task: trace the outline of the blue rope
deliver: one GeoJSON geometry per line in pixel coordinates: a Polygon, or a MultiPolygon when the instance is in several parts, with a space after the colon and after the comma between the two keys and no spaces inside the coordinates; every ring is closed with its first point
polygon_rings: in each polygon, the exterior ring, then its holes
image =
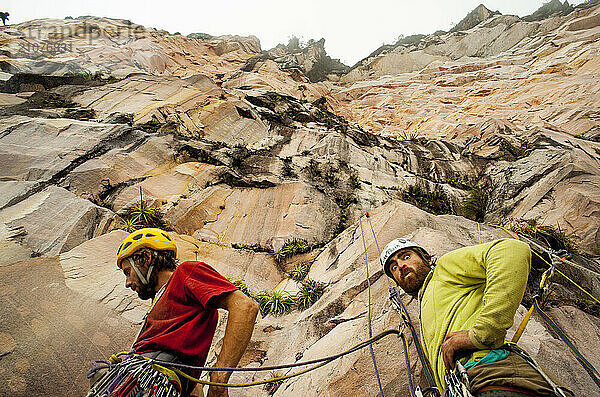
{"type": "MultiPolygon", "coordinates": [[[[435,396],[440,396],[440,393],[433,378],[432,371],[426,357],[425,357],[417,335],[407,310],[400,297],[397,287],[392,287],[388,277],[386,276],[389,288],[390,298],[397,306],[401,311],[406,326],[407,324],[410,331],[420,360],[429,386],[424,390],[423,395],[427,395],[431,393],[435,396]]],[[[407,363],[407,373],[411,387],[411,393],[414,397],[415,393],[412,385],[412,381],[410,367],[408,363],[408,351],[405,349],[405,355],[407,363]]],[[[381,258],[381,251],[379,247],[374,229],[368,212],[367,211],[366,216],[369,222],[370,226],[379,255],[381,258]]],[[[400,334],[404,339],[404,333],[400,334]]],[[[365,256],[366,254],[366,247],[365,249],[365,256]]]]}
{"type": "Polygon", "coordinates": [[[112,365],[109,361],[103,360],[93,360],[92,363],[94,367],[89,370],[88,371],[86,375],[88,379],[93,377],[99,370],[112,367],[112,365]],[[106,365],[99,365],[100,363],[104,364],[106,365]]]}
{"type": "Polygon", "coordinates": [[[404,333],[401,333],[400,336],[402,340],[402,344],[405,358],[406,365],[409,384],[409,388],[411,393],[411,396],[416,397],[414,386],[413,384],[411,371],[410,366],[408,351],[408,345],[404,333]]]}
{"type": "MultiPolygon", "coordinates": [[[[371,313],[371,285],[369,277],[369,272],[367,254],[366,246],[363,228],[361,219],[359,217],[359,221],[364,250],[365,259],[366,267],[366,275],[368,286],[368,324],[369,338],[373,337],[372,336],[371,313]]],[[[382,397],[384,397],[383,391],[380,378],[372,345],[369,345],[369,347],[374,367],[378,383],[380,393],[382,397]]]]}

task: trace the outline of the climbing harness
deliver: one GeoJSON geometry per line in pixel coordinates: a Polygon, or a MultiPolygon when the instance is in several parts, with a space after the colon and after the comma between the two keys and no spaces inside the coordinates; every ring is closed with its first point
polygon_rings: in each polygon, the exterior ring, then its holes
{"type": "Polygon", "coordinates": [[[542,369],[528,353],[515,344],[511,343],[507,343],[503,347],[507,348],[512,352],[518,355],[524,359],[533,369],[537,371],[552,388],[554,392],[557,397],[567,397],[563,391],[550,379],[542,369]]]}
{"type": "MultiPolygon", "coordinates": [[[[457,360],[454,369],[448,372],[445,378],[446,388],[442,396],[445,397],[473,397],[473,395],[470,391],[470,383],[467,370],[461,361],[457,360]]],[[[567,397],[561,388],[548,377],[544,371],[526,351],[522,349],[514,343],[507,343],[500,348],[516,354],[525,360],[547,383],[553,390],[555,397],[567,397]]]]}
{"type": "MultiPolygon", "coordinates": [[[[391,300],[395,308],[400,314],[405,328],[408,328],[410,332],[427,380],[428,387],[422,391],[418,385],[415,389],[413,386],[412,377],[408,357],[408,350],[404,333],[399,334],[403,341],[403,345],[407,366],[407,375],[409,380],[410,392],[413,397],[428,396],[426,395],[440,396],[439,388],[437,388],[429,362],[425,354],[423,346],[421,345],[419,336],[416,331],[409,314],[401,298],[397,287],[391,285],[388,277],[386,277],[388,285],[391,300]]],[[[382,256],[370,217],[368,211],[365,216],[368,219],[372,233],[379,254],[380,262],[382,256]]],[[[366,253],[366,245],[365,250],[366,253]]]]}

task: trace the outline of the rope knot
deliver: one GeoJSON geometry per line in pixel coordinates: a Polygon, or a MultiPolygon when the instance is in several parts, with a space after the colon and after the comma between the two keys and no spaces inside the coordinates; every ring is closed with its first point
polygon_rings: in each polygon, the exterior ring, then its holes
{"type": "Polygon", "coordinates": [[[112,364],[116,364],[122,362],[122,358],[116,354],[114,354],[109,358],[109,362],[112,364]]]}

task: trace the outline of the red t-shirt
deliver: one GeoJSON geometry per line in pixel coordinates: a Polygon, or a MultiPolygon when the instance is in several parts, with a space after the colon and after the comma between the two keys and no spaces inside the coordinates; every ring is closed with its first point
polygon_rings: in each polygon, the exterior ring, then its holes
{"type": "Polygon", "coordinates": [[[172,274],[162,295],[148,315],[143,331],[133,346],[135,352],[142,353],[159,350],[169,352],[175,355],[186,364],[203,366],[206,360],[218,320],[218,311],[208,303],[211,298],[220,294],[233,291],[237,289],[233,284],[206,263],[194,261],[188,261],[180,264],[172,274]]]}

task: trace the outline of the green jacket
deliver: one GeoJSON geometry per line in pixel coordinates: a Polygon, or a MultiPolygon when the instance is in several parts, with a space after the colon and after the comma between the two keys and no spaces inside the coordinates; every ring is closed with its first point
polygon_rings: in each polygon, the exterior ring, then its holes
{"type": "Polygon", "coordinates": [[[528,244],[512,239],[502,239],[479,245],[466,247],[447,253],[439,259],[435,268],[427,277],[419,293],[422,336],[429,361],[438,387],[443,390],[446,370],[444,365],[441,347],[446,333],[469,329],[469,336],[474,345],[481,349],[472,355],[470,361],[479,360],[491,350],[504,344],[507,329],[513,325],[514,315],[523,297],[531,264],[531,252],[528,244]]]}

